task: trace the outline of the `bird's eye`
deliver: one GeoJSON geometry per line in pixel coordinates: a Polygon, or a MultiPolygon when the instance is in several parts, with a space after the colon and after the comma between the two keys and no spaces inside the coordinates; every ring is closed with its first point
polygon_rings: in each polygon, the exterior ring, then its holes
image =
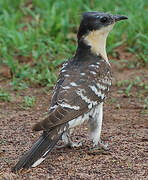
{"type": "Polygon", "coordinates": [[[99,20],[103,23],[106,23],[108,19],[106,18],[108,17],[103,17],[99,20]]]}

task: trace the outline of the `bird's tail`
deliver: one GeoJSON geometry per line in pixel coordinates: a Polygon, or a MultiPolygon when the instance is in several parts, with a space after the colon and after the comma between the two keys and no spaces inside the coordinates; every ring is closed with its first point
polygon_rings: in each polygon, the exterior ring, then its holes
{"type": "Polygon", "coordinates": [[[54,136],[52,131],[50,132],[43,132],[43,133],[39,138],[33,145],[30,150],[23,155],[18,162],[12,169],[12,172],[16,172],[20,170],[21,169],[28,168],[32,166],[32,167],[36,167],[38,165],[45,159],[49,152],[51,152],[51,151],[56,144],[61,138],[64,132],[64,131],[59,134],[55,135],[54,133],[54,136]]]}

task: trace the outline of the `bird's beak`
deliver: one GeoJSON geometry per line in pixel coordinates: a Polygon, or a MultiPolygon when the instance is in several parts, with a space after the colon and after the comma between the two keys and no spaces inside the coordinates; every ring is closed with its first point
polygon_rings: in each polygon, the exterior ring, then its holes
{"type": "Polygon", "coordinates": [[[125,16],[121,15],[114,15],[114,18],[115,22],[122,20],[129,19],[125,16]]]}

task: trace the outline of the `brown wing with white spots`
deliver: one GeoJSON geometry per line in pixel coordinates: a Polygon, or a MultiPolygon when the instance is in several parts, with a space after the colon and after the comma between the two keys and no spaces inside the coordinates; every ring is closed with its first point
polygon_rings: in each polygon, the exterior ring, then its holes
{"type": "Polygon", "coordinates": [[[55,87],[54,94],[52,100],[50,111],[49,110],[50,114],[40,122],[35,125],[33,129],[36,130],[50,130],[55,127],[57,126],[65,123],[80,116],[89,111],[95,106],[104,101],[104,100],[108,93],[110,85],[111,85],[111,80],[110,67],[105,60],[99,60],[99,62],[91,62],[83,64],[75,64],[71,65],[70,62],[61,70],[57,84],[55,87]]]}

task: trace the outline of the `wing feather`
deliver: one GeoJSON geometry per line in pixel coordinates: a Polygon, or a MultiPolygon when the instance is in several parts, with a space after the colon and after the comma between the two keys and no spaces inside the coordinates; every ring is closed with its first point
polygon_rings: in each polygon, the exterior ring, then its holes
{"type": "Polygon", "coordinates": [[[54,95],[52,99],[51,107],[55,106],[54,107],[47,116],[33,127],[33,130],[50,130],[55,127],[65,123],[74,119],[89,111],[93,106],[97,105],[102,102],[103,102],[108,93],[110,85],[111,85],[111,77],[109,65],[108,65],[104,60],[100,61],[99,66],[94,63],[89,65],[87,64],[86,68],[82,68],[77,66],[72,68],[72,69],[68,67],[68,65],[64,67],[65,69],[60,72],[59,79],[57,84],[55,87],[55,91],[54,95]],[[70,76],[65,76],[65,75],[69,75],[70,76]],[[85,72],[85,77],[84,75],[85,72]]]}

